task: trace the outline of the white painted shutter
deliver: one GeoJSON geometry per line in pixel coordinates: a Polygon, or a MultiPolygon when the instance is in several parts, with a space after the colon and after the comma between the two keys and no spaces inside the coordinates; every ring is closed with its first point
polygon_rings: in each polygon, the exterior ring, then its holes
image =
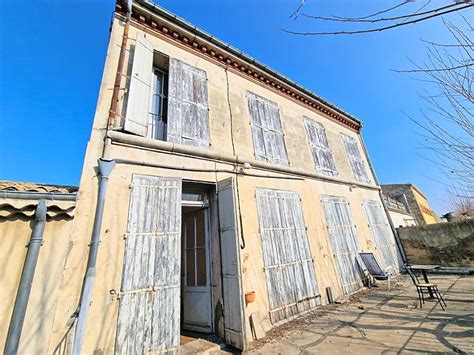
{"type": "Polygon", "coordinates": [[[366,183],[371,182],[367,172],[364,160],[361,155],[359,149],[357,142],[354,138],[344,134],[341,134],[344,145],[355,177],[358,181],[366,183]]]}
{"type": "Polygon", "coordinates": [[[329,234],[341,287],[344,295],[350,294],[358,290],[362,287],[362,271],[358,253],[362,251],[356,233],[352,219],[349,205],[346,199],[342,197],[332,196],[322,196],[321,198],[329,234]]]}
{"type": "Polygon", "coordinates": [[[122,277],[122,282],[120,294],[115,354],[139,354],[178,351],[180,339],[180,295],[181,239],[181,178],[168,178],[140,175],[133,175],[122,277]]]}
{"type": "Polygon", "coordinates": [[[265,274],[270,314],[270,320],[274,323],[314,307],[320,304],[319,293],[316,277],[299,195],[295,192],[269,189],[256,188],[256,198],[265,274]]]}
{"type": "Polygon", "coordinates": [[[252,134],[256,159],[281,165],[289,165],[288,157],[286,149],[279,111],[277,104],[251,92],[247,92],[248,104],[252,127],[252,134]]]}
{"type": "Polygon", "coordinates": [[[223,285],[224,318],[225,336],[226,342],[239,349],[244,349],[244,326],[243,309],[244,305],[241,278],[240,253],[239,246],[239,231],[235,190],[235,178],[229,178],[222,181],[218,182],[218,201],[220,232],[223,285]]]}
{"type": "Polygon", "coordinates": [[[318,171],[325,175],[334,176],[338,174],[334,161],[331,149],[330,149],[324,126],[320,123],[306,117],[304,117],[305,128],[312,154],[315,166],[318,171]]]}
{"type": "Polygon", "coordinates": [[[133,57],[132,71],[128,95],[124,126],[124,130],[141,136],[146,136],[149,117],[151,87],[153,63],[153,49],[152,45],[145,37],[142,33],[138,33],[137,35],[133,57]]]}
{"type": "Polygon", "coordinates": [[[389,225],[387,217],[380,202],[375,200],[365,200],[363,204],[366,214],[370,231],[375,243],[377,259],[380,262],[383,269],[390,267],[395,271],[399,270],[397,255],[397,249],[394,237],[389,225]]]}
{"type": "Polygon", "coordinates": [[[168,132],[167,133],[168,141],[181,144],[207,148],[210,146],[209,118],[208,101],[207,78],[206,72],[176,59],[170,57],[169,74],[168,132]]]}

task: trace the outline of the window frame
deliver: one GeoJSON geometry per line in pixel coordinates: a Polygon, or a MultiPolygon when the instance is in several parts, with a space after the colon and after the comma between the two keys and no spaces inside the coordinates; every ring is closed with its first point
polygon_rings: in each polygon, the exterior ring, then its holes
{"type": "MultiPolygon", "coordinates": [[[[339,175],[335,162],[333,153],[328,140],[325,127],[322,123],[308,117],[304,116],[303,118],[304,122],[305,130],[308,143],[313,159],[314,165],[316,170],[322,174],[328,176],[335,176],[339,175]],[[316,131],[320,131],[324,137],[326,145],[324,145],[324,142],[314,142],[311,138],[312,136],[309,131],[310,129],[309,125],[312,125],[316,131]],[[326,154],[328,160],[332,166],[326,167],[321,164],[322,160],[321,161],[319,152],[324,152],[321,154],[326,154]]],[[[317,138],[321,135],[316,134],[317,138]]]]}

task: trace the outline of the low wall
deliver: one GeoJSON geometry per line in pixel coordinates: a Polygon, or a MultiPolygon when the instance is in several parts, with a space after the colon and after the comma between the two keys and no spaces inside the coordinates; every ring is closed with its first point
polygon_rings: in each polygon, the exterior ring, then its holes
{"type": "Polygon", "coordinates": [[[398,228],[398,233],[405,251],[409,263],[424,264],[435,264],[448,267],[474,267],[474,219],[464,221],[432,224],[421,226],[408,227],[398,228]]]}

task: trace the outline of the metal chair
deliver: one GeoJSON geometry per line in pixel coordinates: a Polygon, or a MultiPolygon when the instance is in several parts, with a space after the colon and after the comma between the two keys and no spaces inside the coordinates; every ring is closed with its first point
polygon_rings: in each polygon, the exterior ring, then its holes
{"type": "Polygon", "coordinates": [[[416,288],[419,298],[420,308],[422,308],[424,303],[425,303],[425,299],[424,295],[425,291],[430,292],[437,298],[438,302],[443,310],[444,311],[446,306],[447,306],[445,301],[440,293],[436,284],[430,283],[420,282],[416,274],[408,263],[405,267],[416,288]]]}
{"type": "Polygon", "coordinates": [[[396,275],[391,266],[390,266],[383,270],[372,252],[362,252],[358,254],[365,265],[365,267],[369,274],[369,288],[371,283],[370,277],[375,280],[388,280],[388,286],[389,292],[391,289],[391,279],[395,279],[396,275]]]}

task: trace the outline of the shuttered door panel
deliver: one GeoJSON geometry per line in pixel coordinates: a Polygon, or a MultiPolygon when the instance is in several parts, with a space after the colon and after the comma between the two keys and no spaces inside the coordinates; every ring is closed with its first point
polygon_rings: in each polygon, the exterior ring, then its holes
{"type": "Polygon", "coordinates": [[[180,275],[181,195],[181,179],[138,175],[133,175],[132,183],[121,288],[115,353],[120,354],[134,354],[154,352],[178,352],[180,336],[180,275]]]}
{"type": "Polygon", "coordinates": [[[248,91],[247,93],[248,103],[252,126],[252,135],[255,155],[257,160],[264,161],[281,165],[289,165],[288,157],[278,108],[277,104],[248,91]]]}
{"type": "Polygon", "coordinates": [[[273,323],[304,311],[320,304],[319,294],[314,267],[302,211],[300,198],[298,193],[286,191],[258,188],[256,192],[256,198],[263,258],[265,269],[266,282],[270,312],[270,318],[273,323]]]}
{"type": "Polygon", "coordinates": [[[386,215],[380,202],[373,200],[365,200],[363,204],[367,216],[368,222],[372,237],[374,240],[376,247],[377,260],[380,262],[383,269],[390,267],[397,271],[399,268],[397,257],[397,250],[394,237],[389,226],[386,215]]]}
{"type": "Polygon", "coordinates": [[[208,101],[207,78],[206,72],[176,59],[170,57],[169,74],[168,134],[168,140],[175,143],[208,148],[210,143],[208,101]]]}
{"type": "Polygon", "coordinates": [[[316,169],[320,172],[326,175],[333,176],[337,175],[337,172],[333,157],[332,152],[329,146],[324,126],[320,123],[306,117],[304,119],[306,132],[313,158],[316,169]]]}
{"type": "Polygon", "coordinates": [[[227,343],[239,349],[244,349],[244,339],[243,294],[241,282],[241,276],[239,246],[239,230],[237,222],[238,219],[237,214],[234,177],[218,182],[218,201],[221,247],[223,287],[224,319],[225,338],[227,343]]]}
{"type": "Polygon", "coordinates": [[[333,196],[322,196],[321,200],[323,207],[329,234],[341,287],[344,295],[350,294],[358,290],[362,287],[362,278],[358,254],[361,250],[352,219],[348,202],[345,198],[333,196]]]}
{"type": "Polygon", "coordinates": [[[133,57],[132,72],[130,82],[124,126],[124,130],[142,136],[146,136],[149,117],[150,102],[152,75],[153,59],[153,49],[152,45],[141,32],[137,35],[133,57]]]}
{"type": "Polygon", "coordinates": [[[357,142],[353,137],[348,136],[344,134],[341,134],[344,145],[355,177],[357,181],[364,182],[371,182],[366,169],[364,160],[361,155],[359,149],[357,142]]]}

